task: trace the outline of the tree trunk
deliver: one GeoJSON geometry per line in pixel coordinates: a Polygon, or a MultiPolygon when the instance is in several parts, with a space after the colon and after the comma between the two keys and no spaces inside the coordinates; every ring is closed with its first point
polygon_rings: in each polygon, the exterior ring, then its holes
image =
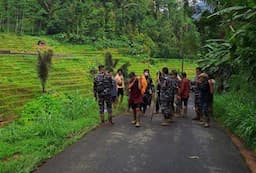
{"type": "Polygon", "coordinates": [[[45,84],[46,83],[42,82],[42,90],[44,94],[45,92],[45,84]]]}
{"type": "Polygon", "coordinates": [[[23,31],[24,27],[23,29],[24,19],[24,7],[22,10],[22,13],[20,25],[20,32],[23,33],[24,33],[24,29],[23,31]]]}

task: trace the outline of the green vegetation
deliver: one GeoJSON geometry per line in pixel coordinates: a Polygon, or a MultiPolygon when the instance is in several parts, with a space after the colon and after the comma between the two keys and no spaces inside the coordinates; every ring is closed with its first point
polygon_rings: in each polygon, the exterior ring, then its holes
{"type": "MultiPolygon", "coordinates": [[[[0,101],[1,113],[0,118],[11,120],[16,119],[12,122],[0,128],[0,172],[6,173],[21,172],[30,172],[41,162],[51,157],[55,154],[61,151],[68,145],[79,139],[81,136],[97,125],[99,120],[97,108],[97,103],[93,100],[92,85],[93,77],[90,72],[93,69],[97,69],[97,65],[104,62],[104,56],[106,52],[110,52],[114,58],[119,60],[114,69],[115,71],[128,61],[131,65],[128,71],[134,71],[138,74],[142,74],[144,68],[150,68],[153,79],[157,71],[166,66],[177,70],[181,68],[181,60],[173,59],[157,59],[141,56],[129,56],[120,54],[117,49],[93,50],[90,46],[74,45],[66,43],[63,45],[59,42],[47,37],[17,36],[13,34],[1,34],[2,41],[10,39],[5,48],[12,51],[12,45],[17,45],[17,50],[13,49],[13,51],[21,52],[22,44],[25,52],[34,52],[34,45],[39,40],[46,40],[56,53],[68,54],[68,57],[53,57],[46,88],[47,94],[42,94],[40,86],[40,81],[37,76],[37,55],[0,55],[0,62],[1,66],[0,71],[0,101]]],[[[194,73],[195,64],[189,60],[185,60],[185,69],[191,78],[194,73]]],[[[127,101],[126,101],[115,110],[116,113],[127,107],[127,101]]]]}
{"type": "Polygon", "coordinates": [[[78,1],[18,0],[0,1],[0,50],[9,50],[15,53],[26,53],[13,55],[0,55],[0,120],[8,121],[16,118],[16,120],[0,129],[0,171],[5,172],[29,172],[41,161],[50,157],[61,150],[95,125],[98,121],[95,103],[92,98],[92,78],[98,64],[104,63],[104,56],[108,57],[107,67],[116,69],[129,67],[129,71],[134,71],[138,76],[146,68],[150,68],[152,77],[164,66],[181,71],[181,58],[187,57],[184,61],[187,74],[190,79],[194,75],[195,64],[192,59],[198,55],[200,64],[204,70],[217,80],[218,94],[215,100],[215,116],[227,127],[242,138],[248,146],[256,150],[256,133],[255,104],[256,98],[254,93],[256,74],[256,2],[252,0],[203,0],[207,10],[201,11],[198,18],[194,20],[190,17],[196,10],[188,1],[166,0],[107,1],[95,0],[78,1]],[[40,82],[37,77],[37,57],[36,44],[39,40],[43,40],[50,46],[54,53],[47,83],[47,94],[43,95],[40,91],[40,82]],[[199,50],[200,45],[204,45],[199,50]]]}
{"type": "MultiPolygon", "coordinates": [[[[38,164],[44,160],[51,158],[55,154],[59,152],[72,143],[80,138],[91,129],[97,125],[99,121],[99,116],[97,110],[98,106],[94,99],[82,96],[77,92],[65,95],[57,93],[53,94],[55,95],[45,94],[26,104],[19,119],[5,127],[0,129],[0,172],[3,173],[28,173],[35,169],[38,164]]],[[[125,103],[115,110],[115,112],[123,110],[127,107],[125,103]]]]}
{"type": "MultiPolygon", "coordinates": [[[[0,55],[0,62],[2,66],[0,70],[1,80],[0,79],[1,111],[1,115],[16,115],[23,106],[25,102],[38,95],[40,95],[40,82],[37,77],[36,67],[37,59],[35,56],[14,56],[0,55]]],[[[61,58],[53,58],[52,68],[49,74],[49,78],[46,87],[48,92],[53,93],[56,91],[65,93],[79,90],[82,95],[88,95],[92,94],[92,77],[89,73],[91,69],[97,68],[97,64],[101,62],[103,63],[103,52],[101,57],[96,59],[93,57],[61,58]]],[[[180,60],[164,60],[158,59],[154,65],[147,64],[147,59],[140,59],[133,57],[124,57],[119,54],[119,64],[121,65],[127,62],[131,63],[129,70],[141,75],[144,68],[150,68],[153,78],[157,71],[161,69],[163,66],[167,66],[173,69],[179,69],[181,64],[180,60]]],[[[185,69],[191,78],[193,75],[195,65],[188,61],[186,62],[185,69]]],[[[121,66],[117,66],[115,70],[116,70],[121,66]]]]}
{"type": "Polygon", "coordinates": [[[187,0],[182,1],[170,0],[149,0],[123,1],[117,0],[113,1],[91,0],[82,1],[80,0],[68,1],[54,0],[56,1],[42,0],[10,0],[8,1],[0,0],[0,31],[9,33],[14,32],[18,34],[43,35],[49,35],[63,42],[69,42],[83,44],[90,44],[97,48],[125,48],[127,54],[142,54],[155,57],[168,58],[172,57],[176,58],[181,56],[181,53],[188,55],[195,55],[196,51],[200,44],[199,34],[192,20],[185,11],[188,4],[187,0]],[[182,46],[183,52],[180,51],[182,46]]]}
{"type": "MultiPolygon", "coordinates": [[[[142,74],[143,69],[148,68],[152,69],[151,72],[153,78],[157,71],[161,69],[163,66],[167,66],[173,69],[180,69],[181,61],[173,59],[169,60],[163,59],[158,59],[144,58],[140,56],[126,56],[119,54],[117,49],[111,49],[96,51],[88,48],[88,46],[83,46],[87,49],[86,54],[83,54],[84,49],[77,49],[75,54],[72,54],[72,45],[68,44],[62,45],[61,49],[57,46],[61,44],[60,43],[49,38],[46,40],[44,36],[43,39],[50,42],[52,47],[57,49],[53,51],[59,53],[63,52],[57,52],[63,49],[65,53],[70,54],[70,57],[57,57],[52,59],[52,66],[49,74],[49,78],[46,86],[47,92],[52,93],[56,92],[67,93],[79,90],[81,95],[91,96],[92,92],[92,75],[90,74],[90,70],[95,69],[97,70],[97,65],[104,62],[104,56],[105,52],[111,52],[113,59],[120,59],[114,70],[116,70],[129,61],[130,64],[129,71],[133,71],[138,74],[142,74]]],[[[0,117],[13,116],[17,117],[24,103],[41,94],[40,91],[40,82],[37,77],[37,56],[15,55],[0,55],[0,64],[2,65],[0,71],[0,103],[1,101],[0,117]]],[[[9,43],[5,45],[9,48],[16,43],[22,47],[23,43],[25,47],[33,47],[37,42],[35,41],[43,38],[39,37],[32,37],[26,36],[27,42],[23,37],[7,34],[2,34],[0,41],[0,43],[5,42],[7,37],[9,39],[9,43]]],[[[190,77],[192,77],[194,73],[194,66],[192,61],[185,61],[185,69],[190,77]]],[[[29,52],[30,48],[23,50],[29,52]]],[[[77,48],[75,44],[73,48],[77,48]]]]}
{"type": "Polygon", "coordinates": [[[18,35],[14,33],[0,33],[0,46],[1,50],[10,50],[11,52],[20,53],[37,53],[36,47],[37,43],[39,40],[43,40],[53,49],[55,54],[79,55],[94,55],[91,53],[98,53],[94,47],[89,45],[79,45],[60,42],[48,36],[34,36],[18,35]]]}
{"type": "Polygon", "coordinates": [[[256,60],[255,62],[256,52],[256,2],[252,0],[223,0],[215,1],[207,0],[208,3],[214,6],[216,11],[214,14],[204,13],[202,18],[198,23],[205,45],[201,52],[201,60],[198,62],[203,66],[206,71],[214,76],[218,82],[218,90],[221,94],[216,96],[215,103],[215,116],[228,128],[243,139],[246,145],[256,150],[256,131],[255,104],[256,99],[255,92],[256,66],[256,60]]]}
{"type": "Polygon", "coordinates": [[[253,91],[255,87],[247,85],[245,78],[241,78],[241,76],[235,76],[235,80],[240,80],[240,83],[234,83],[234,79],[232,81],[232,87],[235,88],[226,93],[221,95],[217,95],[215,99],[214,108],[216,118],[226,127],[230,129],[234,133],[241,137],[247,146],[256,151],[256,112],[255,108],[256,106],[256,100],[255,96],[250,92],[253,91]]]}

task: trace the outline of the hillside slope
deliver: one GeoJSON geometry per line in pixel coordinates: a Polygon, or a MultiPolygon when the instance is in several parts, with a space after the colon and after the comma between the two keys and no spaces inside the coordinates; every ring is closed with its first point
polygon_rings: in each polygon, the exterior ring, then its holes
{"type": "MultiPolygon", "coordinates": [[[[93,76],[90,75],[89,70],[97,68],[97,64],[104,63],[104,54],[108,51],[112,53],[113,57],[120,59],[116,69],[126,62],[130,63],[129,71],[133,71],[137,74],[142,74],[143,69],[148,68],[151,70],[152,77],[155,78],[156,72],[160,70],[163,66],[167,66],[171,69],[180,70],[180,60],[153,59],[149,60],[148,58],[127,56],[120,54],[117,49],[95,50],[92,46],[84,45],[75,45],[59,42],[47,37],[18,36],[10,34],[0,34],[0,50],[10,50],[13,52],[36,52],[35,46],[38,40],[45,40],[53,49],[55,53],[67,54],[69,57],[57,57],[53,58],[53,62],[46,88],[48,92],[53,93],[57,92],[66,93],[79,91],[80,95],[87,95],[92,96],[92,82],[93,76]]],[[[19,113],[25,103],[35,97],[41,95],[41,90],[40,81],[37,76],[36,68],[37,60],[37,56],[19,55],[0,55],[0,62],[1,66],[0,71],[0,120],[4,121],[19,116],[19,113]]],[[[189,62],[185,62],[185,70],[191,78],[194,72],[195,64],[189,62]]]]}

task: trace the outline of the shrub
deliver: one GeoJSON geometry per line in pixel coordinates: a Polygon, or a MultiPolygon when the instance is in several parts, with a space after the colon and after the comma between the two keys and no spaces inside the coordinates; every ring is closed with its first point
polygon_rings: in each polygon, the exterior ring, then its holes
{"type": "Polygon", "coordinates": [[[236,92],[232,92],[221,95],[216,96],[214,105],[215,117],[219,119],[222,123],[223,121],[224,126],[228,128],[243,139],[246,145],[256,150],[256,111],[255,109],[256,105],[255,100],[254,100],[250,97],[248,93],[246,93],[241,90],[242,91],[236,92]]]}

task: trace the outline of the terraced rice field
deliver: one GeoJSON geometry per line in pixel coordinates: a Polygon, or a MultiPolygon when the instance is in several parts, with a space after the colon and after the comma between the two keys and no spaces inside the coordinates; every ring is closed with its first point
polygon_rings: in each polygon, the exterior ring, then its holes
{"type": "MultiPolygon", "coordinates": [[[[41,94],[41,87],[39,79],[37,77],[36,66],[37,58],[33,56],[0,56],[0,62],[1,66],[0,73],[0,118],[9,115],[17,115],[19,111],[25,103],[36,96],[41,94]]],[[[92,64],[93,59],[85,58],[54,58],[52,67],[47,85],[47,92],[70,92],[79,91],[83,95],[90,95],[92,90],[91,77],[88,73],[88,65],[92,64]]]]}
{"type": "MultiPolygon", "coordinates": [[[[39,79],[38,80],[36,69],[37,57],[33,56],[12,56],[0,55],[0,62],[1,66],[0,73],[0,117],[13,116],[17,116],[23,105],[28,101],[41,94],[41,87],[39,79]]],[[[96,65],[103,62],[104,52],[90,57],[86,56],[82,57],[64,58],[53,58],[53,62],[49,77],[47,84],[47,91],[52,93],[56,92],[67,93],[78,91],[82,95],[92,96],[92,77],[89,73],[90,69],[98,66],[96,65]]],[[[179,60],[157,60],[156,65],[151,65],[144,63],[139,59],[126,57],[121,57],[120,65],[128,61],[132,64],[128,70],[136,72],[136,74],[142,74],[142,70],[145,68],[151,69],[153,75],[164,66],[168,66],[172,69],[178,69],[180,66],[179,60]]],[[[189,65],[185,70],[192,74],[194,70],[193,66],[189,65]]]]}
{"type": "MultiPolygon", "coordinates": [[[[92,69],[97,69],[98,64],[104,63],[104,55],[107,51],[111,52],[114,59],[120,59],[115,71],[123,64],[127,62],[131,64],[129,71],[133,71],[138,75],[142,74],[144,68],[148,68],[151,70],[152,78],[156,78],[155,74],[164,66],[174,69],[179,70],[181,66],[181,61],[173,59],[153,59],[154,63],[149,64],[147,58],[122,55],[117,49],[97,50],[92,46],[84,45],[75,45],[59,42],[50,38],[46,37],[17,36],[12,34],[6,34],[0,33],[0,50],[10,50],[11,52],[22,53],[36,53],[35,45],[39,39],[45,40],[52,48],[55,54],[61,54],[66,56],[53,58],[53,62],[46,88],[49,93],[70,93],[78,91],[81,95],[92,96],[92,86],[93,76],[88,72],[92,69]]],[[[0,123],[10,121],[14,118],[19,117],[22,108],[26,102],[42,94],[41,89],[40,81],[37,76],[37,68],[36,70],[37,59],[37,55],[0,55],[0,123]]],[[[185,61],[185,70],[188,74],[189,78],[193,76],[195,65],[193,62],[185,61]]]]}

